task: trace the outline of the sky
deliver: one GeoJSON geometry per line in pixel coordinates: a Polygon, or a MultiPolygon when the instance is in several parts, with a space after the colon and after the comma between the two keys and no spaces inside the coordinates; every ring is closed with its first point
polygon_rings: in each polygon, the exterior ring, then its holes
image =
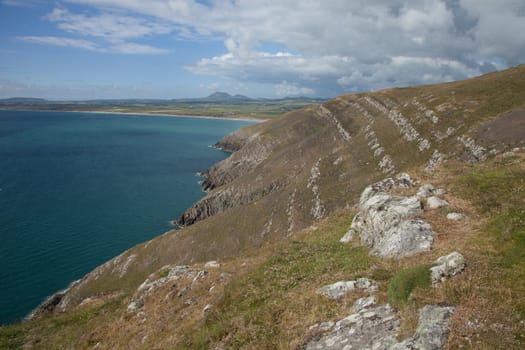
{"type": "Polygon", "coordinates": [[[131,98],[163,98],[202,97],[218,91],[255,97],[279,98],[289,96],[332,97],[347,93],[376,90],[385,88],[459,80],[525,63],[525,0],[231,0],[0,0],[0,98],[17,97],[36,97],[59,100],[131,98]]]}

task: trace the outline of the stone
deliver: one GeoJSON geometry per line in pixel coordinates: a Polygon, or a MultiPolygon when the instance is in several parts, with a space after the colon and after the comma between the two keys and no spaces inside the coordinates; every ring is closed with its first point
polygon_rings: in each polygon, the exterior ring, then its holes
{"type": "Polygon", "coordinates": [[[433,241],[434,233],[431,226],[426,221],[414,219],[423,212],[421,200],[415,196],[410,197],[394,196],[381,192],[375,193],[365,189],[361,199],[368,198],[360,206],[360,212],[355,216],[350,228],[358,233],[362,243],[371,248],[371,253],[378,256],[399,257],[406,256],[429,250],[433,241]]]}
{"type": "Polygon", "coordinates": [[[441,196],[447,193],[448,192],[444,189],[440,188],[436,188],[431,184],[423,184],[418,190],[416,194],[417,198],[424,199],[428,197],[435,196],[441,196]]]}
{"type": "Polygon", "coordinates": [[[430,268],[431,274],[431,280],[434,285],[440,283],[446,279],[456,275],[462,272],[466,266],[466,262],[464,256],[457,252],[453,252],[449,254],[441,257],[434,261],[434,266],[430,268]]]}
{"type": "Polygon", "coordinates": [[[427,198],[427,206],[431,209],[435,209],[443,207],[448,206],[448,202],[436,196],[432,196],[427,198]]]}
{"type": "Polygon", "coordinates": [[[434,190],[435,190],[434,186],[431,184],[423,184],[418,190],[416,194],[417,197],[422,198],[426,198],[434,194],[434,190]]]}
{"type": "Polygon", "coordinates": [[[208,315],[212,308],[212,305],[211,304],[207,304],[207,306],[206,304],[202,311],[202,316],[205,317],[208,315]]]}
{"type": "Polygon", "coordinates": [[[371,348],[385,350],[397,343],[396,336],[399,329],[400,322],[393,310],[388,304],[372,308],[366,309],[361,312],[353,314],[337,322],[338,323],[319,339],[311,341],[305,346],[307,350],[323,349],[330,350],[357,349],[369,349],[371,348]]]}
{"type": "Polygon", "coordinates": [[[445,348],[448,339],[450,323],[450,319],[454,311],[454,307],[447,307],[432,305],[426,305],[420,310],[420,314],[418,322],[418,326],[414,336],[406,340],[391,347],[391,350],[404,350],[415,349],[436,350],[440,350],[445,348]]]}
{"type": "Polygon", "coordinates": [[[329,285],[324,286],[318,289],[317,293],[332,299],[338,299],[343,297],[347,294],[357,289],[359,289],[368,292],[373,292],[378,290],[377,282],[364,278],[360,278],[352,281],[339,281],[329,285]]]}
{"type": "Polygon", "coordinates": [[[465,219],[466,217],[465,215],[461,213],[451,212],[452,213],[448,213],[446,217],[447,217],[447,219],[454,221],[460,221],[465,219]]]}
{"type": "Polygon", "coordinates": [[[376,304],[377,300],[375,296],[370,296],[368,297],[363,297],[356,300],[351,308],[351,310],[355,312],[359,312],[360,311],[376,304]]]}
{"type": "Polygon", "coordinates": [[[138,299],[130,302],[127,307],[127,312],[133,312],[143,307],[144,306],[144,302],[142,299],[138,299]]]}
{"type": "MultiPolygon", "coordinates": [[[[424,306],[421,310],[416,331],[412,337],[400,342],[396,339],[401,325],[398,317],[389,305],[385,304],[377,307],[362,310],[340,320],[334,324],[326,322],[325,332],[321,337],[313,340],[306,344],[306,350],[326,349],[331,350],[366,349],[389,350],[411,350],[415,349],[428,350],[444,349],[448,340],[450,321],[454,308],[431,305],[424,306]]],[[[322,331],[319,323],[310,328],[322,331]]]]}
{"type": "Polygon", "coordinates": [[[353,235],[355,231],[351,229],[350,228],[340,240],[341,243],[347,243],[351,241],[353,237],[353,235]]]}
{"type": "Polygon", "coordinates": [[[211,261],[209,261],[205,263],[204,268],[219,268],[220,266],[220,265],[217,261],[213,260],[211,261]]]}

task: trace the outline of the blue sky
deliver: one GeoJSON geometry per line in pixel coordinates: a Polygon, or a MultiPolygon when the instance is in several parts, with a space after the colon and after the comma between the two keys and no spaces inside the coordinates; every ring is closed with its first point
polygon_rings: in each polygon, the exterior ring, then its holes
{"type": "Polygon", "coordinates": [[[205,96],[215,91],[259,97],[310,96],[331,97],[346,93],[462,79],[525,62],[525,0],[355,0],[303,1],[221,0],[200,1],[188,0],[0,0],[0,98],[20,96],[54,99],[127,98],[172,98],[205,96]]]}

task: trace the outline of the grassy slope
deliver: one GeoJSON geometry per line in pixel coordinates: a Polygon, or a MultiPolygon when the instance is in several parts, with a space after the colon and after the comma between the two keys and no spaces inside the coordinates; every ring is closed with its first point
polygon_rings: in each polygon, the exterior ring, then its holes
{"type": "MultiPolygon", "coordinates": [[[[336,243],[349,224],[352,212],[339,210],[353,202],[364,185],[384,176],[378,171],[360,128],[366,125],[366,120],[346,104],[356,100],[375,116],[375,131],[396,162],[396,170],[410,170],[423,178],[428,177],[419,170],[431,151],[415,152],[413,144],[401,141],[392,122],[362,102],[361,95],[348,95],[325,104],[352,135],[351,143],[342,142],[327,122],[306,111],[293,113],[270,124],[257,126],[265,139],[277,139],[281,141],[269,159],[256,170],[269,178],[281,175],[283,164],[300,169],[283,190],[244,206],[228,210],[176,233],[170,233],[126,253],[122,262],[132,253],[138,257],[123,278],[117,278],[119,263],[101,272],[100,278],[84,285],[75,296],[80,299],[102,292],[117,291],[120,297],[101,299],[101,305],[88,306],[64,315],[0,329],[0,348],[29,341],[37,348],[89,347],[98,342],[124,348],[131,343],[138,348],[142,341],[118,332],[111,325],[117,323],[131,335],[145,331],[127,317],[124,311],[132,291],[151,273],[168,263],[188,263],[235,255],[252,247],[262,247],[238,258],[226,260],[227,272],[234,273],[231,282],[221,282],[218,295],[208,297],[204,290],[196,290],[195,298],[204,300],[187,311],[192,317],[176,324],[169,319],[178,312],[175,305],[158,301],[151,306],[154,315],[143,329],[151,336],[144,341],[144,348],[175,346],[201,348],[211,344],[241,345],[246,348],[286,348],[300,345],[311,324],[324,319],[345,315],[345,306],[358,296],[352,296],[340,303],[323,301],[313,293],[320,284],[367,275],[380,280],[383,301],[388,298],[386,291],[392,279],[399,278],[398,271],[431,263],[436,257],[457,249],[466,255],[469,265],[466,273],[436,289],[415,288],[408,303],[402,307],[406,335],[414,326],[418,307],[430,301],[458,305],[458,311],[454,317],[450,344],[478,348],[519,348],[523,327],[525,296],[523,256],[525,237],[523,219],[523,161],[502,160],[471,166],[452,161],[439,173],[428,179],[453,191],[447,198],[453,207],[468,214],[470,218],[465,223],[453,224],[444,219],[445,211],[426,214],[439,234],[431,255],[394,261],[379,261],[367,257],[362,248],[349,248],[336,243]],[[328,219],[318,224],[319,229],[302,231],[281,242],[282,236],[287,236],[287,209],[291,194],[296,190],[296,205],[293,209],[297,230],[308,227],[314,221],[310,215],[311,190],[307,188],[311,166],[320,158],[320,196],[327,209],[328,219]],[[204,324],[200,313],[207,297],[216,307],[204,324]],[[262,229],[268,226],[269,216],[273,225],[264,236],[262,229]],[[290,148],[303,154],[299,161],[290,148]]],[[[379,100],[395,101],[423,136],[433,139],[430,130],[454,127],[464,133],[508,110],[524,105],[525,67],[521,67],[469,81],[432,86],[381,91],[370,95],[379,100]],[[412,102],[414,98],[439,111],[440,123],[435,125],[418,115],[412,102]]],[[[433,141],[441,152],[462,152],[452,137],[440,143],[433,141]]],[[[234,181],[233,185],[247,184],[255,176],[250,173],[234,181]]]]}

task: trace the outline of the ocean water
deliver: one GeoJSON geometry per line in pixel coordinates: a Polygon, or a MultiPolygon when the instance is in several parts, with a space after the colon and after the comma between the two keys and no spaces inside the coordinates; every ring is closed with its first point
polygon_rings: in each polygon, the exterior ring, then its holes
{"type": "Polygon", "coordinates": [[[208,147],[225,135],[249,122],[228,120],[83,113],[18,111],[0,111],[0,325],[20,320],[48,296],[65,287],[97,266],[136,244],[157,236],[172,228],[169,222],[204,195],[194,174],[227,157],[227,153],[208,147]]]}

